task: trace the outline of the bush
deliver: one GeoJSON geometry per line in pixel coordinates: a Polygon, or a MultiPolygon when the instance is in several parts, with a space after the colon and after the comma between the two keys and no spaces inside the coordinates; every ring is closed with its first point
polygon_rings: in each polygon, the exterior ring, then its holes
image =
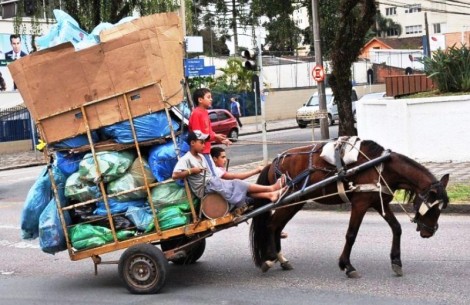
{"type": "Polygon", "coordinates": [[[441,92],[465,92],[470,91],[470,49],[463,45],[458,49],[455,45],[445,51],[439,49],[438,51],[434,52],[432,57],[424,57],[423,62],[426,75],[431,78],[441,92]]]}

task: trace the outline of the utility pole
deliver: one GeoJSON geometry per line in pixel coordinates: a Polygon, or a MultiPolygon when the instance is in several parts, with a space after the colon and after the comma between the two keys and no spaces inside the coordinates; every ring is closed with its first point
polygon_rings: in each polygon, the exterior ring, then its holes
{"type": "Polygon", "coordinates": [[[426,42],[426,46],[427,52],[426,56],[430,57],[431,56],[430,43],[429,30],[428,25],[427,12],[425,12],[424,15],[425,20],[425,24],[426,42]]]}
{"type": "Polygon", "coordinates": [[[180,4],[179,8],[178,13],[182,21],[182,25],[183,35],[186,36],[186,22],[185,5],[185,0],[180,0],[180,4]]]}
{"type": "MultiPolygon", "coordinates": [[[[322,54],[321,49],[320,26],[318,10],[318,0],[312,0],[312,16],[313,30],[314,44],[315,62],[317,66],[319,65],[323,68],[322,54]]],[[[325,91],[325,85],[323,80],[317,82],[318,93],[319,101],[319,109],[321,113],[325,114],[327,113],[325,91]]],[[[321,140],[329,139],[329,132],[328,121],[327,117],[323,116],[320,121],[321,140]]]]}
{"type": "Polygon", "coordinates": [[[261,31],[259,26],[258,28],[257,43],[258,57],[257,57],[259,73],[259,98],[261,106],[262,126],[263,158],[264,165],[268,165],[268,156],[267,141],[266,118],[265,112],[266,112],[265,102],[266,96],[264,92],[264,86],[262,72],[262,59],[261,36],[261,31]]]}

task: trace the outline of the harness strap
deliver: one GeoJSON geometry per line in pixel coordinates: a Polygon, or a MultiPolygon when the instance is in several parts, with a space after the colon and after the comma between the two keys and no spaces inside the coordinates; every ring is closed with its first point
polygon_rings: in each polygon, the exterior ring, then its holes
{"type": "Polygon", "coordinates": [[[342,199],[344,203],[350,203],[349,199],[346,194],[345,187],[344,189],[344,184],[342,180],[337,180],[337,184],[338,194],[341,199],[342,199]]]}
{"type": "Polygon", "coordinates": [[[392,195],[393,197],[393,194],[388,188],[380,187],[375,184],[359,184],[352,187],[354,192],[380,192],[388,195],[392,195]]]}

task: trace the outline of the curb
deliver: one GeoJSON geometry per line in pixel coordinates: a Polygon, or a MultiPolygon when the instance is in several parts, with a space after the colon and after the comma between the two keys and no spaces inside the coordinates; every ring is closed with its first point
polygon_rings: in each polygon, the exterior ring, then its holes
{"type": "MultiPolygon", "coordinates": [[[[344,212],[350,212],[351,208],[350,204],[343,203],[341,204],[330,205],[322,204],[314,202],[307,202],[303,208],[305,210],[323,211],[344,212]]],[[[442,214],[470,214],[470,204],[462,203],[449,203],[447,207],[442,214]]],[[[391,211],[397,214],[401,214],[405,213],[398,203],[390,203],[391,211]]],[[[411,204],[402,205],[408,213],[413,217],[415,213],[411,204]]],[[[368,212],[377,212],[374,210],[369,208],[368,212]]]]}
{"type": "Polygon", "coordinates": [[[31,167],[43,165],[47,165],[46,164],[45,162],[33,162],[35,163],[30,163],[18,165],[2,167],[0,167],[0,171],[4,171],[18,169],[31,167]]]}
{"type": "MultiPolygon", "coordinates": [[[[297,126],[288,126],[290,127],[285,127],[275,128],[267,130],[267,132],[271,132],[285,130],[294,129],[299,127],[297,126]]],[[[242,136],[249,135],[258,134],[262,133],[261,129],[260,131],[252,131],[244,133],[241,133],[238,135],[242,136]]]]}

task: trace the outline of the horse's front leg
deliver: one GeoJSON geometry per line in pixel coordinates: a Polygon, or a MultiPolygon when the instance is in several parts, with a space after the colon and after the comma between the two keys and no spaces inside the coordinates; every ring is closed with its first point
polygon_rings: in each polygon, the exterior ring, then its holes
{"type": "Polygon", "coordinates": [[[339,266],[341,270],[345,270],[346,274],[349,278],[358,278],[361,276],[352,265],[350,261],[350,254],[359,230],[361,223],[369,205],[362,204],[356,201],[357,202],[352,201],[352,207],[350,217],[349,226],[346,235],[346,242],[341,255],[339,259],[339,266]]]}
{"type": "MultiPolygon", "coordinates": [[[[402,231],[401,226],[396,218],[394,214],[391,210],[389,204],[385,204],[384,207],[385,215],[382,215],[385,220],[389,225],[392,231],[393,236],[391,252],[390,254],[392,269],[398,277],[403,275],[401,257],[401,237],[402,231]]],[[[376,210],[380,213],[379,209],[376,210]]]]}

